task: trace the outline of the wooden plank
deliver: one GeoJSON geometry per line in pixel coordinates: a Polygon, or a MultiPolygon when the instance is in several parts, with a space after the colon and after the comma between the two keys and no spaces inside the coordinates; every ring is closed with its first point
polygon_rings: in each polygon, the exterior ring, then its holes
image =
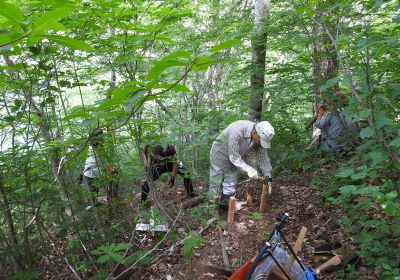
{"type": "Polygon", "coordinates": [[[218,224],[217,226],[220,238],[221,250],[223,259],[224,269],[227,271],[232,271],[231,267],[230,266],[228,255],[225,248],[225,244],[222,230],[220,226],[218,224]]]}
{"type": "MultiPolygon", "coordinates": [[[[299,234],[295,244],[293,248],[294,253],[297,255],[301,247],[307,232],[307,228],[305,227],[303,225],[299,234]]],[[[293,264],[295,259],[293,255],[290,255],[290,258],[288,263],[285,268],[286,271],[289,275],[291,267],[293,264]]]]}

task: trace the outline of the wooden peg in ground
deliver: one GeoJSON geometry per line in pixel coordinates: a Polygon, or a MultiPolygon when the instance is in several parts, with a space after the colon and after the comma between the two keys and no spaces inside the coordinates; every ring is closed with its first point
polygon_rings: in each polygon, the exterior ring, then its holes
{"type": "Polygon", "coordinates": [[[230,224],[234,223],[234,215],[236,208],[236,201],[235,197],[231,196],[233,197],[230,197],[229,203],[228,220],[227,220],[230,224]]]}
{"type": "Polygon", "coordinates": [[[247,207],[252,207],[253,203],[253,197],[251,193],[247,192],[246,199],[246,203],[247,207]]]}
{"type": "Polygon", "coordinates": [[[252,207],[253,205],[253,201],[254,187],[251,185],[247,187],[246,202],[247,207],[252,207]]]}
{"type": "Polygon", "coordinates": [[[177,191],[176,196],[176,204],[180,204],[182,201],[182,192],[181,191],[177,191]]]}
{"type": "Polygon", "coordinates": [[[261,213],[265,213],[267,208],[268,191],[268,185],[264,184],[263,185],[262,192],[260,202],[259,212],[261,213]]]}
{"type": "MultiPolygon", "coordinates": [[[[301,247],[307,232],[307,228],[303,226],[302,226],[301,230],[299,234],[295,244],[293,248],[294,253],[297,255],[301,247]]],[[[289,274],[290,274],[290,270],[292,265],[293,265],[295,258],[293,255],[290,255],[290,258],[288,263],[285,268],[286,272],[289,274]]]]}
{"type": "Polygon", "coordinates": [[[214,200],[215,210],[218,215],[220,214],[220,209],[219,205],[220,201],[220,197],[218,195],[214,197],[214,200]]]}

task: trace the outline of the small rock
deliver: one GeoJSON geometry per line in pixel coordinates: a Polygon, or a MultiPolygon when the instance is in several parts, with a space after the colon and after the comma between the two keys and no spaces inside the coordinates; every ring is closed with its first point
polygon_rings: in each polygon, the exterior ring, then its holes
{"type": "Polygon", "coordinates": [[[243,235],[247,235],[249,231],[247,227],[244,222],[240,223],[235,224],[237,232],[243,235]]]}
{"type": "Polygon", "coordinates": [[[232,260],[232,264],[230,264],[234,267],[239,263],[239,259],[237,258],[233,258],[232,260]]]}
{"type": "Polygon", "coordinates": [[[367,269],[364,267],[359,267],[358,269],[361,274],[365,275],[367,273],[367,269]]]}
{"type": "Polygon", "coordinates": [[[314,240],[315,247],[319,247],[327,243],[326,242],[326,241],[321,239],[318,239],[314,240]]]}
{"type": "Polygon", "coordinates": [[[307,211],[311,210],[314,206],[313,204],[309,204],[306,209],[307,211]]]}
{"type": "Polygon", "coordinates": [[[383,271],[384,270],[380,267],[375,267],[374,271],[374,275],[376,276],[380,276],[380,275],[383,271]]]}

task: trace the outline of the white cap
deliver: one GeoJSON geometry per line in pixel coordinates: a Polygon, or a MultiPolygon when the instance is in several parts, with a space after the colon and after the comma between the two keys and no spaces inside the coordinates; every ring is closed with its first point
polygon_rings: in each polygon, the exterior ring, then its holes
{"type": "Polygon", "coordinates": [[[257,133],[260,137],[260,143],[263,148],[270,148],[271,146],[271,141],[275,134],[274,129],[271,124],[267,121],[263,121],[261,122],[256,124],[255,128],[257,133]]]}

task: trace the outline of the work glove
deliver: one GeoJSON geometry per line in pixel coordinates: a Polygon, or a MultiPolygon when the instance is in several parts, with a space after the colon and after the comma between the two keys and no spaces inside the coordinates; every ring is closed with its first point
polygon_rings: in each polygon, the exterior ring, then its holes
{"type": "Polygon", "coordinates": [[[252,179],[258,179],[258,173],[256,169],[253,168],[251,169],[247,172],[249,178],[252,179]]]}
{"type": "Polygon", "coordinates": [[[169,187],[173,187],[175,183],[175,177],[171,177],[170,181],[169,182],[169,187]]]}

